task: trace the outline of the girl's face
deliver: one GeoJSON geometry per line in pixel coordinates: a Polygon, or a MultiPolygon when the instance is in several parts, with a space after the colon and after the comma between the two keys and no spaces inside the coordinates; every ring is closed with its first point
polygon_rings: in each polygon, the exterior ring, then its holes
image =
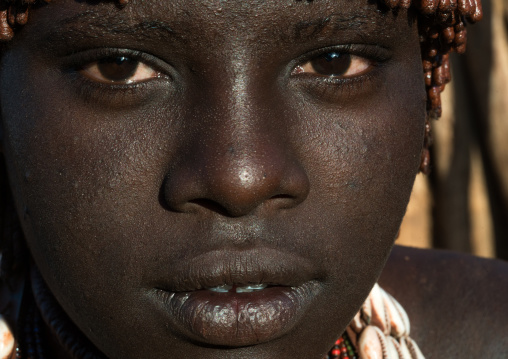
{"type": "Polygon", "coordinates": [[[22,227],[36,263],[52,292],[73,321],[110,358],[321,358],[345,328],[380,273],[400,224],[419,164],[424,132],[425,98],[417,29],[410,13],[385,11],[371,1],[215,0],[133,1],[122,10],[112,2],[61,0],[38,8],[4,53],[1,65],[2,146],[22,227]]]}

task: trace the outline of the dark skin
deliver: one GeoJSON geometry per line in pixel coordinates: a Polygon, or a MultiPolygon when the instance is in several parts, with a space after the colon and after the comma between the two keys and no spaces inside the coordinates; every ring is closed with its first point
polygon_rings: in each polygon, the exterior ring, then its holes
{"type": "MultiPolygon", "coordinates": [[[[417,30],[413,15],[402,11],[396,16],[364,1],[341,0],[307,2],[255,1],[135,1],[123,10],[108,2],[99,4],[61,0],[39,8],[3,55],[1,73],[2,147],[21,224],[35,262],[51,290],[73,321],[109,358],[321,358],[346,327],[381,272],[397,232],[420,163],[425,117],[425,97],[417,30]],[[262,283],[268,277],[270,286],[291,287],[308,281],[315,287],[308,304],[278,330],[273,323],[286,322],[278,317],[231,337],[213,322],[201,332],[185,321],[177,321],[158,296],[161,292],[186,291],[219,285],[220,280],[237,285],[262,283]],[[97,71],[100,60],[113,57],[129,57],[145,65],[130,83],[112,82],[97,71]],[[347,72],[331,79],[315,72],[308,62],[331,52],[354,55],[347,72]]],[[[410,277],[427,273],[403,260],[397,250],[380,282],[393,292],[419,321],[420,306],[405,291],[418,285],[410,277]]],[[[435,323],[423,321],[414,336],[424,349],[437,338],[423,335],[435,323]]],[[[431,304],[435,301],[432,291],[421,291],[431,304]]],[[[430,349],[442,354],[438,343],[430,349]]]]}

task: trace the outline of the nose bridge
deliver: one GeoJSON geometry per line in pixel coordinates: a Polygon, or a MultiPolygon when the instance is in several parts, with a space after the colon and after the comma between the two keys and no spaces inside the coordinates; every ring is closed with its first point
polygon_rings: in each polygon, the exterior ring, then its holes
{"type": "MultiPolygon", "coordinates": [[[[261,86],[252,82],[247,69],[239,69],[236,60],[230,67],[230,72],[233,72],[232,76],[226,76],[220,81],[214,81],[217,86],[217,90],[212,90],[207,97],[211,102],[212,111],[210,120],[212,125],[216,130],[214,134],[222,140],[215,144],[221,147],[227,143],[228,153],[232,161],[244,161],[258,157],[264,157],[266,151],[270,152],[270,147],[282,147],[282,143],[276,143],[275,138],[281,139],[285,137],[281,127],[273,127],[273,120],[280,108],[271,106],[266,95],[260,90],[261,86]]],[[[203,112],[209,112],[205,108],[203,112]]]]}
{"type": "Polygon", "coordinates": [[[215,208],[231,216],[241,216],[251,212],[263,204],[269,203],[273,206],[281,208],[291,207],[305,198],[308,191],[308,180],[302,168],[288,147],[282,107],[275,106],[266,92],[266,87],[254,83],[247,67],[241,68],[234,63],[229,66],[225,76],[207,81],[207,85],[200,86],[191,111],[187,114],[191,135],[184,143],[179,160],[168,175],[166,187],[166,198],[171,207],[181,211],[194,210],[198,207],[215,208]]]}
{"type": "Polygon", "coordinates": [[[231,54],[229,61],[214,64],[216,70],[201,88],[201,94],[197,97],[197,102],[193,108],[195,112],[193,118],[200,118],[204,120],[198,134],[202,144],[198,150],[201,157],[214,164],[216,168],[220,168],[227,171],[230,176],[245,185],[255,182],[259,175],[258,171],[280,168],[284,160],[280,153],[285,152],[283,139],[285,135],[281,126],[274,126],[274,120],[281,108],[272,105],[262,80],[252,60],[255,56],[247,51],[244,46],[229,45],[224,47],[224,54],[231,54]]]}
{"type": "Polygon", "coordinates": [[[213,107],[218,109],[221,113],[216,119],[220,122],[224,123],[239,131],[243,130],[247,131],[250,127],[253,129],[259,126],[259,122],[264,119],[261,112],[267,112],[271,105],[265,101],[264,95],[261,84],[263,81],[256,63],[252,59],[257,57],[241,45],[230,44],[224,48],[224,52],[231,54],[229,61],[221,64],[216,65],[219,70],[214,74],[219,75],[213,78],[208,98],[212,101],[213,107]]]}
{"type": "MultiPolygon", "coordinates": [[[[285,147],[284,132],[280,127],[273,126],[273,121],[277,116],[260,95],[250,85],[245,75],[239,73],[225,91],[215,91],[211,96],[213,112],[207,120],[208,124],[198,134],[200,144],[196,152],[203,162],[199,170],[202,176],[200,180],[207,189],[208,195],[232,212],[242,213],[257,206],[263,201],[283,193],[284,173],[288,164],[290,154],[285,147]]],[[[200,112],[209,112],[206,108],[200,112]]]]}
{"type": "MultiPolygon", "coordinates": [[[[199,145],[195,150],[200,153],[200,158],[206,158],[210,161],[221,160],[221,167],[227,167],[231,170],[235,167],[243,167],[252,162],[258,162],[256,158],[270,159],[265,156],[265,152],[273,152],[270,148],[276,145],[275,137],[281,139],[284,135],[280,128],[274,128],[272,120],[278,109],[271,106],[261,89],[257,75],[253,75],[253,66],[249,62],[249,55],[240,49],[230,51],[224,50],[234,54],[229,62],[212,64],[215,68],[208,78],[203,79],[198,83],[199,87],[190,110],[187,115],[189,123],[194,123],[194,136],[199,139],[199,145]]],[[[280,143],[276,146],[281,147],[280,143]]]]}
{"type": "Polygon", "coordinates": [[[266,109],[258,108],[259,104],[254,103],[255,99],[247,99],[247,96],[242,95],[243,99],[217,103],[212,107],[200,110],[201,114],[212,109],[211,118],[207,118],[194,134],[194,139],[191,151],[196,159],[194,163],[200,167],[201,174],[204,170],[211,184],[222,185],[226,183],[234,188],[236,192],[249,189],[253,190],[260,181],[279,176],[276,172],[283,170],[286,164],[288,152],[285,148],[284,133],[279,129],[273,128],[269,122],[270,115],[266,109]]]}

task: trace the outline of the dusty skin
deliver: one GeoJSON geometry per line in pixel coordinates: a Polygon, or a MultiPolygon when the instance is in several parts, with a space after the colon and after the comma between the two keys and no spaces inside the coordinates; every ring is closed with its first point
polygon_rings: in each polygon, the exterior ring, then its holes
{"type": "MultiPolygon", "coordinates": [[[[34,9],[28,22],[3,51],[0,70],[1,144],[17,212],[33,261],[55,297],[74,323],[109,358],[264,358],[322,358],[353,317],[383,269],[399,227],[421,159],[426,115],[426,98],[415,13],[411,11],[387,11],[374,2],[343,0],[288,1],[270,0],[133,1],[123,9],[112,2],[58,0],[34,9]],[[268,288],[247,295],[225,294],[220,300],[208,289],[228,285],[236,287],[262,283],[268,288]],[[338,64],[331,70],[322,59],[338,64]]],[[[412,321],[412,335],[428,358],[505,357],[508,352],[508,265],[454,254],[396,248],[379,282],[405,306],[412,321]]],[[[48,335],[54,359],[70,358],[48,335]]]]}

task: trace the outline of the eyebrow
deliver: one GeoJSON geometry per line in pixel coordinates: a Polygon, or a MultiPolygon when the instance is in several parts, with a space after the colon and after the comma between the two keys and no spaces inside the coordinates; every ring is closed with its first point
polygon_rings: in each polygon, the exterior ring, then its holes
{"type": "MultiPolygon", "coordinates": [[[[174,41],[184,44],[188,42],[186,37],[174,29],[169,22],[151,19],[141,20],[130,18],[118,13],[109,13],[105,14],[94,9],[90,9],[55,22],[49,32],[42,34],[38,44],[45,48],[66,47],[65,44],[73,42],[77,39],[88,40],[96,40],[108,35],[121,37],[126,36],[130,37],[135,36],[137,40],[151,40],[174,41]]],[[[372,17],[365,14],[356,14],[332,13],[323,17],[300,21],[288,29],[279,29],[274,31],[279,34],[286,33],[285,38],[289,35],[292,41],[303,42],[315,39],[320,36],[332,36],[343,31],[357,31],[361,33],[368,25],[372,25],[372,17]]]]}
{"type": "Polygon", "coordinates": [[[324,17],[300,22],[295,25],[293,31],[293,39],[299,41],[303,41],[314,38],[317,36],[331,34],[342,31],[349,30],[360,30],[369,24],[369,19],[370,17],[364,14],[360,15],[356,14],[348,16],[341,14],[334,13],[324,17]]]}
{"type": "Polygon", "coordinates": [[[50,31],[40,40],[44,43],[49,45],[62,40],[71,40],[76,38],[87,39],[95,39],[100,38],[106,35],[135,35],[139,39],[150,39],[155,37],[167,39],[169,38],[184,42],[184,38],[177,32],[173,28],[169,23],[157,20],[150,20],[132,21],[116,14],[105,15],[94,10],[88,10],[81,13],[68,17],[56,22],[50,31]]]}

